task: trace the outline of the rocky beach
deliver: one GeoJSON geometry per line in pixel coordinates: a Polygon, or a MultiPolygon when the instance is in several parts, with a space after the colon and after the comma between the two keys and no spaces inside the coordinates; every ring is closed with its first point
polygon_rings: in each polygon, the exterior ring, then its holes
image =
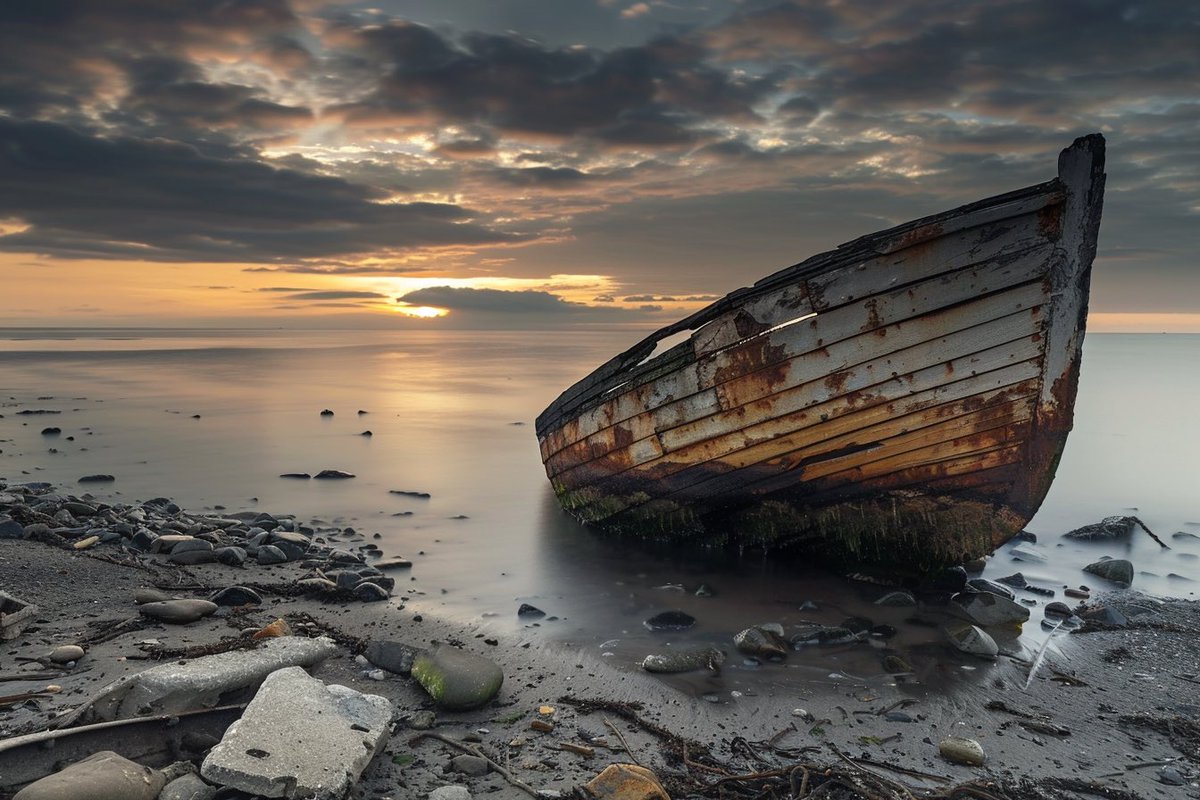
{"type": "MultiPolygon", "coordinates": [[[[1194,702],[1200,678],[1200,608],[1192,601],[1142,596],[1122,558],[1096,560],[1089,588],[1035,585],[1016,573],[994,582],[957,569],[921,586],[870,588],[879,617],[804,624],[753,620],[732,639],[699,646],[680,638],[696,619],[683,610],[647,614],[643,622],[662,643],[633,664],[547,635],[546,613],[528,603],[502,611],[520,622],[501,635],[484,617],[474,624],[409,610],[411,560],[384,553],[367,533],[256,510],[187,511],[168,498],[113,503],[55,485],[0,479],[0,626],[0,798],[352,797],[389,798],[546,797],[1119,798],[1200,797],[1200,706],[1194,702]],[[732,666],[783,671],[801,653],[828,653],[828,670],[806,682],[764,683],[731,693],[722,683],[732,666]],[[896,625],[937,629],[941,644],[916,653],[888,648],[896,625]],[[1035,653],[1015,642],[1020,623],[1047,631],[1035,653]],[[865,651],[876,669],[850,673],[843,654],[865,651]]],[[[1077,533],[1111,546],[1143,533],[1132,518],[1116,518],[1077,533]]]]}

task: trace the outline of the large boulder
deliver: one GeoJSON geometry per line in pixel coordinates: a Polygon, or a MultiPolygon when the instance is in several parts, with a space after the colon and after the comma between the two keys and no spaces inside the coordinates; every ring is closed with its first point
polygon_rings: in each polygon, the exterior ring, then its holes
{"type": "Polygon", "coordinates": [[[1130,538],[1138,522],[1137,518],[1129,516],[1110,516],[1099,522],[1081,527],[1064,534],[1064,538],[1091,541],[1122,541],[1130,538]]]}
{"type": "Polygon", "coordinates": [[[503,682],[503,671],[497,664],[489,659],[450,646],[439,646],[433,650],[421,653],[413,662],[411,674],[440,707],[450,710],[467,710],[480,707],[496,696],[503,682]]]}
{"type": "Polygon", "coordinates": [[[1132,583],[1134,572],[1132,563],[1124,559],[1106,559],[1084,566],[1084,571],[1116,583],[1128,586],[1132,583]]]}

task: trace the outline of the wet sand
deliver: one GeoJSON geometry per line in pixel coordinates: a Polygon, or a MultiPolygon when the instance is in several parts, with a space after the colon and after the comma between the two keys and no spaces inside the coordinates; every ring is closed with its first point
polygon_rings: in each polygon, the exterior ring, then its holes
{"type": "MultiPolygon", "coordinates": [[[[610,763],[631,761],[606,721],[619,729],[637,760],[654,770],[675,797],[718,796],[718,780],[805,763],[848,771],[871,770],[918,793],[970,782],[995,797],[1200,797],[1194,780],[1200,763],[1200,707],[1195,701],[1200,672],[1200,606],[1185,600],[1156,601],[1127,590],[1089,601],[1145,610],[1124,629],[1080,631],[1057,637],[1027,690],[1023,688],[1031,665],[1016,656],[968,665],[948,654],[925,675],[920,693],[891,676],[834,669],[800,683],[759,682],[745,691],[731,690],[727,674],[696,673],[681,679],[662,679],[601,655],[596,648],[558,640],[543,626],[512,624],[501,634],[486,618],[472,623],[383,603],[333,602],[287,595],[303,570],[296,563],[239,569],[210,563],[181,568],[150,556],[129,558],[110,545],[80,552],[31,541],[0,540],[0,574],[5,591],[41,607],[36,624],[16,640],[0,645],[0,674],[21,671],[55,645],[81,643],[89,650],[76,666],[49,681],[4,681],[0,695],[60,685],[62,692],[0,712],[0,736],[37,731],[111,680],[157,663],[147,654],[177,658],[283,616],[301,634],[331,633],[342,645],[337,655],[312,670],[316,677],[390,699],[401,722],[352,795],[358,797],[422,797],[439,786],[457,784],[501,798],[528,796],[498,773],[476,778],[442,771],[456,750],[407,726],[415,713],[435,706],[415,681],[397,676],[372,681],[354,656],[367,640],[388,639],[423,647],[435,642],[456,644],[494,660],[504,669],[505,683],[493,703],[472,713],[437,711],[435,733],[458,740],[475,737],[478,747],[531,788],[568,795],[610,763]],[[230,610],[181,627],[138,620],[132,596],[140,588],[156,586],[180,597],[207,597],[213,590],[237,584],[259,588],[264,606],[230,610]],[[950,735],[979,740],[988,758],[982,767],[954,766],[938,755],[937,743],[950,735]],[[588,758],[560,748],[604,736],[611,749],[590,741],[596,755],[588,758]],[[1163,761],[1190,782],[1182,787],[1163,784],[1163,761]],[[528,727],[535,718],[554,722],[553,732],[541,733],[528,727]],[[886,718],[885,712],[898,710],[912,721],[886,718]],[[724,699],[709,703],[697,685],[724,699]]],[[[725,789],[748,798],[767,784],[726,780],[725,789]]]]}

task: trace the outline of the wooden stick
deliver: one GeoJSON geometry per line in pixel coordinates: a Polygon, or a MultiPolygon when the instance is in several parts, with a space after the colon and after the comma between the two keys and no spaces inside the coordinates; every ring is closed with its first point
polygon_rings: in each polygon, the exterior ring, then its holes
{"type": "Polygon", "coordinates": [[[1141,519],[1135,516],[1133,518],[1138,525],[1148,534],[1164,549],[1171,549],[1168,545],[1163,542],[1160,538],[1151,531],[1141,519]]]}
{"type": "Polygon", "coordinates": [[[612,722],[605,717],[602,718],[603,723],[613,732],[620,742],[623,748],[635,765],[643,766],[634,754],[621,732],[616,727],[612,722]]]}

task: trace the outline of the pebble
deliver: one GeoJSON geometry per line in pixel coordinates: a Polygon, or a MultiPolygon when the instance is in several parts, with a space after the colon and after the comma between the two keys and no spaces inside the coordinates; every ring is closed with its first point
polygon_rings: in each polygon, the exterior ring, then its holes
{"type": "Polygon", "coordinates": [[[999,651],[998,645],[990,635],[975,625],[965,625],[965,626],[946,628],[946,634],[952,644],[959,650],[966,653],[988,659],[994,659],[999,651]]]}
{"type": "Polygon", "coordinates": [[[218,605],[229,606],[262,605],[262,598],[255,590],[241,586],[231,586],[218,591],[210,597],[210,601],[218,605]]]}
{"type": "Polygon", "coordinates": [[[704,669],[718,671],[725,658],[725,653],[715,648],[708,647],[704,648],[684,649],[668,653],[647,655],[641,665],[643,669],[651,673],[672,674],[687,672],[704,669]]]}
{"type": "Polygon", "coordinates": [[[1155,776],[1157,781],[1165,785],[1178,786],[1185,785],[1187,781],[1182,772],[1174,765],[1164,765],[1158,769],[1155,776]]]}
{"type": "Polygon", "coordinates": [[[218,609],[217,604],[206,600],[192,599],[181,599],[146,603],[139,607],[139,612],[144,616],[163,622],[174,624],[185,624],[193,622],[212,614],[218,609]]]}
{"type": "Polygon", "coordinates": [[[387,600],[389,596],[386,590],[374,583],[367,581],[363,581],[355,586],[352,591],[354,597],[365,602],[374,602],[387,600]]]}
{"type": "Polygon", "coordinates": [[[982,746],[975,740],[967,738],[950,737],[941,741],[939,745],[939,752],[941,756],[952,763],[970,766],[982,766],[985,760],[985,756],[982,746]]]}
{"type": "Polygon", "coordinates": [[[51,650],[47,657],[51,662],[61,664],[78,661],[85,655],[84,649],[77,645],[61,645],[51,650]]]}
{"type": "Polygon", "coordinates": [[[259,565],[270,565],[284,563],[288,561],[287,555],[280,548],[273,545],[265,545],[258,548],[256,559],[259,565]]]}
{"type": "Polygon", "coordinates": [[[108,474],[93,474],[80,477],[78,480],[79,483],[88,483],[111,482],[115,481],[115,476],[108,474]]]}
{"type": "Polygon", "coordinates": [[[481,777],[487,774],[490,770],[490,764],[484,759],[476,756],[463,754],[453,757],[449,763],[449,770],[475,777],[481,777]]]}
{"type": "Polygon", "coordinates": [[[433,711],[425,710],[421,710],[413,713],[408,720],[408,727],[415,730],[428,730],[434,728],[436,724],[436,716],[433,711]]]}

